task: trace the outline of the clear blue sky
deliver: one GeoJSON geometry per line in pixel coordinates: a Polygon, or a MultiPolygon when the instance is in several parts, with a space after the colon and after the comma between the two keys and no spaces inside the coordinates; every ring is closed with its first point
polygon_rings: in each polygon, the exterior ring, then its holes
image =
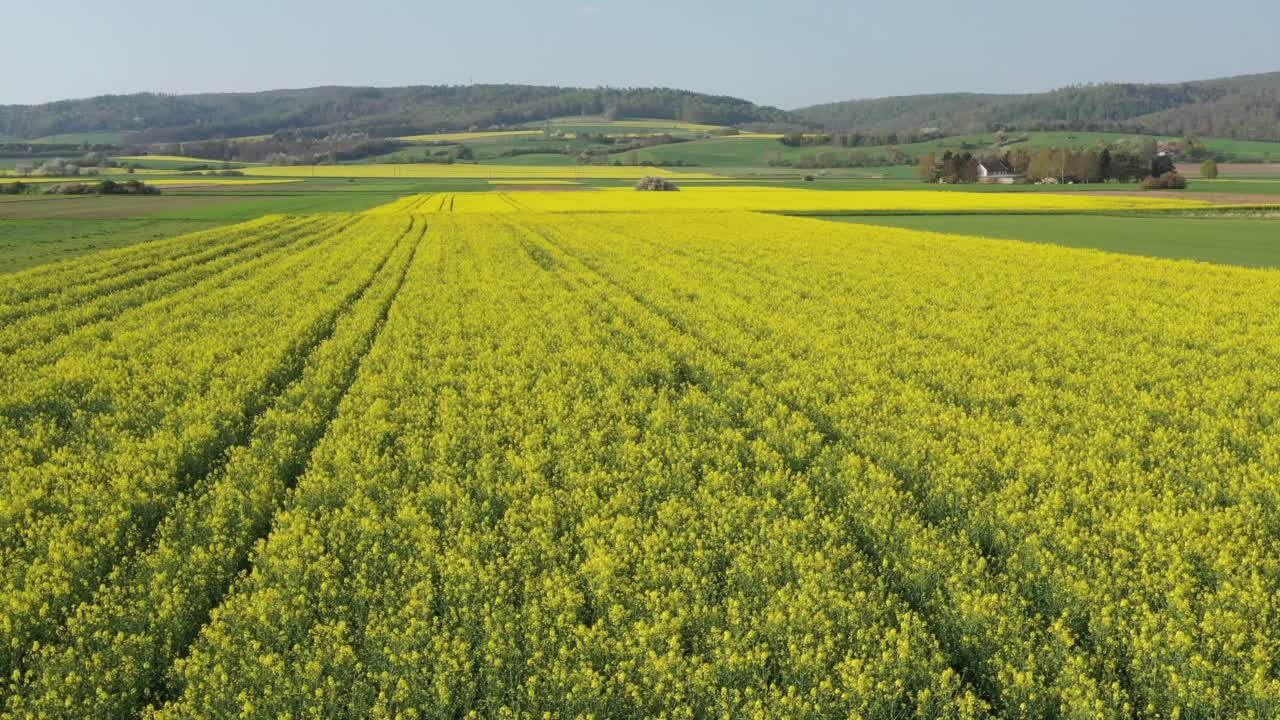
{"type": "Polygon", "coordinates": [[[1280,2],[1265,0],[1198,1],[1080,0],[1071,3],[914,1],[896,2],[720,0],[504,0],[437,2],[402,0],[53,0],[45,2],[5,1],[0,51],[14,69],[0,74],[0,104],[31,103],[109,93],[235,91],[323,85],[394,85],[504,82],[588,86],[666,86],[733,95],[786,108],[849,98],[962,90],[998,92],[1032,91],[1091,81],[1169,82],[1280,69],[1280,2]]]}

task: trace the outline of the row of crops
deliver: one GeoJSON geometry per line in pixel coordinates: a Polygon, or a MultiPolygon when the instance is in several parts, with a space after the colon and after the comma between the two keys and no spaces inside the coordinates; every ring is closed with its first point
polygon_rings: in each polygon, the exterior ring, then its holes
{"type": "Polygon", "coordinates": [[[1280,287],[1274,273],[743,213],[441,213],[440,200],[414,199],[400,212],[274,218],[98,255],[0,280],[0,712],[5,717],[432,717],[1270,718],[1280,712],[1280,439],[1276,435],[1280,287]]]}

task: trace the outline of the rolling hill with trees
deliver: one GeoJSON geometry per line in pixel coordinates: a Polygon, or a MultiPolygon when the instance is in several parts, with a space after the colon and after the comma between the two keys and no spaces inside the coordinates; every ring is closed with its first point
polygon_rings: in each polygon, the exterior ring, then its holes
{"type": "Polygon", "coordinates": [[[173,95],[149,93],[115,95],[26,106],[0,106],[0,137],[32,139],[62,134],[129,132],[133,143],[171,142],[272,134],[281,131],[311,131],[316,134],[361,133],[383,137],[523,123],[576,115],[655,118],[722,125],[789,122],[796,120],[789,113],[740,99],[665,88],[570,88],[515,85],[473,85],[469,86],[422,86],[391,88],[329,87],[261,92],[173,95]]]}
{"type": "Polygon", "coordinates": [[[801,118],[826,128],[895,131],[935,128],[944,133],[987,132],[999,129],[1109,131],[1259,140],[1280,140],[1280,72],[1173,84],[1106,84],[1074,86],[1042,93],[1001,95],[997,94],[950,93],[855,100],[813,106],[794,111],[801,118]]]}
{"type": "Polygon", "coordinates": [[[259,153],[322,154],[334,161],[392,152],[395,137],[498,127],[527,126],[562,117],[645,118],[729,126],[802,136],[819,129],[842,137],[852,133],[885,139],[881,144],[910,143],[910,139],[1010,131],[1103,132],[1188,137],[1280,141],[1280,72],[1168,85],[1120,84],[1085,85],[1032,94],[945,93],[847,101],[787,111],[737,98],[666,88],[573,88],[518,85],[423,86],[390,88],[330,87],[259,92],[174,95],[150,93],[114,95],[25,106],[0,106],[0,137],[29,156],[28,141],[55,142],[74,148],[90,145],[138,147],[234,138],[259,138],[259,153]]]}

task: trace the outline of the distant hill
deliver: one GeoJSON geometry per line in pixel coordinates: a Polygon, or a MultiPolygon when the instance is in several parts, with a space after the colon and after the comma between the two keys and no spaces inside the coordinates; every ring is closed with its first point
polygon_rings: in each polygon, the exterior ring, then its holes
{"type": "Polygon", "coordinates": [[[314,137],[350,132],[389,137],[515,125],[568,116],[647,118],[743,127],[778,132],[812,128],[839,130],[898,131],[934,128],[945,134],[990,132],[996,129],[1102,131],[1280,141],[1280,72],[1169,85],[1111,84],[1070,87],[1043,93],[1009,95],[962,93],[908,96],[830,103],[789,112],[741,99],[666,88],[575,88],[517,85],[423,86],[391,88],[329,87],[249,93],[113,95],[27,106],[0,106],[0,139],[96,143],[125,138],[130,145],[266,135],[288,130],[314,137]]]}
{"type": "Polygon", "coordinates": [[[1043,93],[1002,95],[959,93],[856,100],[812,106],[793,111],[803,119],[830,129],[895,130],[937,128],[944,132],[987,132],[1001,127],[1022,130],[1067,130],[1140,132],[1180,136],[1188,135],[1257,140],[1280,140],[1280,72],[1174,84],[1107,84],[1070,87],[1043,93]]]}
{"type": "Polygon", "coordinates": [[[262,135],[284,130],[312,130],[318,133],[363,132],[386,137],[538,121],[562,116],[595,115],[665,119],[722,125],[793,122],[795,118],[782,110],[757,105],[746,100],[665,88],[591,89],[512,85],[476,85],[472,86],[423,86],[392,88],[330,87],[260,92],[183,95],[151,94],[114,95],[29,106],[0,106],[0,136],[25,139],[81,133],[130,133],[131,142],[166,142],[262,135]]]}

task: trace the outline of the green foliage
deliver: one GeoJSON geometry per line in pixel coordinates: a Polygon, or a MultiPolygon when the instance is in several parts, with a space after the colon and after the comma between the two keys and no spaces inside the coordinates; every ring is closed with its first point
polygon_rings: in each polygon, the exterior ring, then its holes
{"type": "Polygon", "coordinates": [[[1186,188],[1188,184],[1186,178],[1177,172],[1170,171],[1159,175],[1154,175],[1144,178],[1139,184],[1139,188],[1145,190],[1181,190],[1186,188]]]}
{"type": "Polygon", "coordinates": [[[921,215],[901,216],[831,218],[840,221],[954,234],[1028,241],[1153,257],[1174,258],[1259,267],[1280,267],[1280,244],[1275,243],[1276,222],[1271,220],[1226,217],[1216,218],[1164,216],[1141,217],[1041,215],[921,215]]]}
{"type": "Polygon", "coordinates": [[[1280,108],[1280,72],[1167,85],[1111,84],[1075,86],[1044,93],[1016,95],[946,94],[859,100],[819,105],[795,111],[798,116],[827,128],[910,130],[933,126],[952,132],[1014,128],[1021,130],[1116,130],[1177,136],[1207,136],[1280,141],[1280,128],[1274,120],[1280,108]]]}
{"type": "Polygon", "coordinates": [[[164,239],[216,226],[218,221],[135,219],[96,220],[52,219],[23,220],[0,219],[0,273],[14,272],[50,262],[69,259],[93,252],[132,245],[137,243],[164,239]]]}
{"type": "Polygon", "coordinates": [[[936,154],[932,152],[920,154],[917,164],[916,178],[922,182],[935,182],[937,179],[937,161],[936,154]]]}
{"type": "Polygon", "coordinates": [[[662,177],[652,176],[646,176],[636,183],[635,188],[638,191],[649,191],[670,192],[679,190],[678,186],[670,180],[662,177]]]}
{"type": "Polygon", "coordinates": [[[363,132],[386,137],[532,122],[567,116],[615,114],[622,117],[657,118],[722,125],[790,119],[788,113],[737,99],[662,88],[626,89],[587,89],[510,85],[475,85],[390,88],[330,87],[250,93],[183,95],[138,94],[109,96],[32,106],[0,106],[0,135],[28,138],[67,133],[92,133],[146,129],[127,139],[134,144],[255,136],[303,128],[318,136],[342,132],[363,132]]]}

